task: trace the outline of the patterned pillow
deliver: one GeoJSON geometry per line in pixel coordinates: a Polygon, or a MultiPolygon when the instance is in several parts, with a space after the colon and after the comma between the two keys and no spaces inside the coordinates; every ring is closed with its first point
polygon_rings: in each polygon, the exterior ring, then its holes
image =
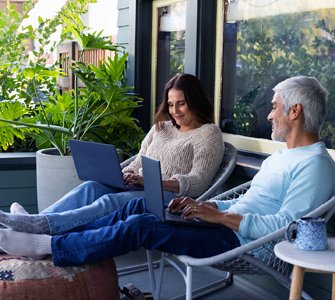
{"type": "Polygon", "coordinates": [[[27,257],[0,254],[0,299],[13,300],[19,299],[68,300],[84,300],[88,299],[101,300],[106,299],[113,300],[119,299],[118,279],[115,264],[113,259],[106,260],[95,263],[91,263],[79,266],[65,267],[60,267],[54,266],[51,256],[43,260],[31,261],[27,257]]]}

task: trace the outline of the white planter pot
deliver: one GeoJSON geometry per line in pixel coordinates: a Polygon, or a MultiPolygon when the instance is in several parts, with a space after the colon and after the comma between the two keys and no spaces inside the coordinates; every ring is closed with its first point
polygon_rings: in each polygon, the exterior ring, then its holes
{"type": "Polygon", "coordinates": [[[37,194],[38,212],[42,211],[63,197],[67,193],[82,183],[83,181],[79,180],[74,164],[72,156],[60,156],[58,150],[54,148],[50,148],[37,151],[36,156],[36,165],[37,187],[37,194]]]}
{"type": "MultiPolygon", "coordinates": [[[[36,169],[37,191],[37,197],[38,211],[40,212],[47,208],[60,199],[70,191],[85,181],[79,180],[72,156],[60,156],[58,150],[55,148],[50,148],[37,151],[36,154],[36,169]]],[[[119,152],[118,156],[121,163],[124,155],[123,154],[119,152]]]]}

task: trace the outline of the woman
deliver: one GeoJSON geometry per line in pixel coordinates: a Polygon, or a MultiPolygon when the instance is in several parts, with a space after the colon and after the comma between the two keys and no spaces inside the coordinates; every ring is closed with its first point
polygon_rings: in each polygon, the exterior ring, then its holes
{"type": "MultiPolygon", "coordinates": [[[[219,167],[224,153],[224,145],[221,131],[214,123],[212,105],[201,83],[194,75],[183,74],[170,79],[165,88],[163,101],[155,117],[155,124],[142,142],[140,153],[135,160],[127,167],[123,169],[125,183],[143,186],[141,159],[141,154],[160,160],[163,183],[164,200],[167,204],[171,199],[181,196],[197,197],[207,190],[219,167]]],[[[123,191],[94,182],[86,182],[70,192],[53,205],[38,215],[19,214],[25,211],[18,204],[14,204],[11,210],[12,214],[0,212],[0,223],[17,231],[22,231],[32,233],[57,235],[83,225],[110,214],[121,207],[130,200],[136,197],[144,197],[144,191],[123,191]]]]}

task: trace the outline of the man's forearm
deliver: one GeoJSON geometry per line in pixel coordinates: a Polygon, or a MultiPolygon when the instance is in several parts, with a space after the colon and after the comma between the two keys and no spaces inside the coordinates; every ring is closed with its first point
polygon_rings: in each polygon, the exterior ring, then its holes
{"type": "Polygon", "coordinates": [[[237,233],[239,230],[239,226],[244,216],[239,214],[227,212],[222,212],[222,220],[221,224],[222,224],[236,231],[237,233]]]}
{"type": "MultiPolygon", "coordinates": [[[[239,225],[242,219],[243,219],[243,215],[238,214],[234,213],[226,212],[221,211],[222,215],[221,221],[220,223],[236,231],[240,230],[239,229],[239,225]]],[[[204,205],[209,206],[213,208],[218,209],[218,207],[216,203],[214,202],[204,202],[204,205]]]]}

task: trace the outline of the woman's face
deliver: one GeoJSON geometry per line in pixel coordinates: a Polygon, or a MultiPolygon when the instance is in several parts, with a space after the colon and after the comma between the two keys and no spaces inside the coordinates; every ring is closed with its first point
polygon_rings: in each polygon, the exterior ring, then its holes
{"type": "Polygon", "coordinates": [[[175,89],[174,90],[173,88],[169,90],[168,95],[168,100],[167,102],[169,107],[169,111],[170,115],[174,118],[175,122],[180,126],[179,130],[182,131],[187,131],[195,129],[199,127],[198,121],[195,117],[190,111],[186,102],[185,97],[183,91],[175,89]]]}

